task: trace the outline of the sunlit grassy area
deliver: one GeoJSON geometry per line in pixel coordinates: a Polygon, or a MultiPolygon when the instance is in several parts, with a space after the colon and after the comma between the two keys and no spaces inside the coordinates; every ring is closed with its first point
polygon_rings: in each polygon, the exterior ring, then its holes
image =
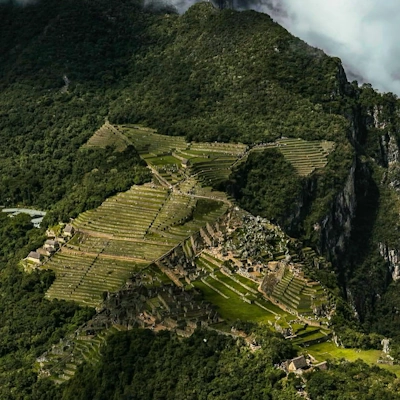
{"type": "Polygon", "coordinates": [[[377,365],[394,373],[400,378],[400,365],[396,365],[380,364],[377,363],[378,359],[382,356],[382,351],[378,350],[361,350],[350,348],[343,348],[337,347],[334,343],[330,342],[326,342],[324,343],[316,344],[311,346],[307,348],[307,352],[308,352],[319,361],[331,360],[335,359],[339,359],[343,358],[349,361],[353,361],[360,359],[369,364],[373,365],[377,365]]]}
{"type": "MultiPolygon", "coordinates": [[[[240,299],[240,297],[231,291],[226,290],[226,294],[230,294],[227,300],[202,282],[197,281],[193,282],[194,286],[202,291],[206,300],[214,304],[217,308],[221,316],[225,319],[233,321],[237,320],[266,323],[269,321],[275,321],[275,315],[253,304],[249,304],[240,299]]],[[[218,289],[224,289],[219,287],[218,287],[218,289]]]]}

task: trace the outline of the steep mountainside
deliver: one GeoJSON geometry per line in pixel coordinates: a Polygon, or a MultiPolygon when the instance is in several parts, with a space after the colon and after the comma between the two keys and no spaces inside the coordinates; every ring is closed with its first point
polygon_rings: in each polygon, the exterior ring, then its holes
{"type": "MultiPolygon", "coordinates": [[[[298,199],[299,206],[289,215],[274,214],[278,221],[290,220],[289,228],[296,234],[312,235],[314,224],[324,219],[329,212],[333,198],[339,194],[349,177],[354,157],[348,138],[352,137],[351,125],[342,115],[350,106],[355,89],[347,83],[340,61],[329,57],[295,38],[265,15],[252,12],[217,11],[209,4],[198,4],[181,17],[173,14],[154,15],[127,1],[116,4],[100,0],[75,4],[73,0],[59,4],[47,0],[22,9],[1,6],[10,22],[2,26],[1,36],[10,40],[2,42],[2,52],[5,56],[0,66],[3,90],[0,100],[4,110],[2,132],[4,152],[1,169],[12,171],[0,195],[1,202],[13,204],[21,202],[42,207],[58,209],[57,214],[63,218],[99,204],[102,194],[111,194],[121,186],[110,183],[108,190],[94,190],[91,184],[88,195],[82,195],[83,179],[96,180],[87,174],[94,167],[77,148],[88,138],[88,131],[99,127],[101,120],[107,117],[114,123],[141,122],[158,129],[159,133],[184,134],[189,140],[214,141],[240,141],[246,143],[265,143],[283,136],[315,140],[333,140],[336,147],[326,168],[303,183],[305,189],[298,199]],[[60,207],[53,206],[67,194],[60,207]],[[23,31],[16,30],[18,26],[24,26],[23,31]]],[[[319,236],[311,239],[328,253],[346,239],[322,229],[319,236]]],[[[139,169],[135,177],[126,177],[123,184],[136,183],[145,178],[139,169]]],[[[342,220],[346,220],[342,208],[354,208],[351,203],[338,205],[342,220]]],[[[332,214],[327,223],[331,231],[337,225],[332,214]]],[[[109,170],[119,167],[114,163],[109,170]]]]}
{"type": "MultiPolygon", "coordinates": [[[[111,130],[102,146],[97,145],[104,132],[87,141],[102,126],[138,124],[156,129],[159,134],[185,137],[188,142],[240,142],[247,154],[211,180],[205,171],[204,176],[216,189],[227,192],[247,211],[271,220],[332,263],[314,265],[313,277],[342,297],[331,323],[342,345],[366,348],[381,347],[378,334],[391,337],[391,356],[399,360],[400,241],[399,102],[395,95],[377,93],[371,86],[348,82],[340,60],[328,56],[291,35],[268,16],[250,11],[217,10],[209,3],[198,3],[180,17],[169,8],[145,7],[141,0],[40,0],[22,7],[12,2],[0,2],[0,152],[0,204],[32,206],[49,211],[43,225],[51,225],[97,207],[108,197],[150,180],[150,173],[138,155],[143,152],[140,141],[132,144],[111,130]]],[[[40,390],[48,383],[37,383],[28,371],[35,356],[82,322],[81,313],[62,301],[49,303],[52,308],[51,325],[57,330],[40,335],[27,323],[16,326],[11,316],[32,298],[38,303],[38,320],[47,313],[44,296],[54,277],[47,272],[36,272],[29,278],[15,270],[18,251],[36,249],[38,232],[30,231],[28,224],[10,224],[9,234],[2,232],[1,287],[9,288],[0,299],[0,310],[4,311],[0,326],[6,345],[1,348],[0,357],[8,367],[0,369],[4,383],[0,397],[12,386],[14,398],[40,398],[40,390]],[[11,346],[13,334],[20,338],[11,346]]],[[[175,179],[175,171],[163,168],[164,179],[175,179]]],[[[275,386],[279,377],[271,378],[275,386]]]]}

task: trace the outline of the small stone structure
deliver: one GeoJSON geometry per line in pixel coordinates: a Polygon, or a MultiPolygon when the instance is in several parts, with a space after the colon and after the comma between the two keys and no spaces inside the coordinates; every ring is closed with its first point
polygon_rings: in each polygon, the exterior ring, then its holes
{"type": "Polygon", "coordinates": [[[41,263],[42,258],[41,254],[35,251],[31,251],[26,258],[27,261],[30,261],[34,263],[39,264],[41,263]]]}
{"type": "Polygon", "coordinates": [[[64,228],[64,235],[70,237],[74,234],[75,230],[73,226],[69,224],[64,228]]]}
{"type": "Polygon", "coordinates": [[[301,356],[294,358],[293,359],[288,361],[288,371],[290,372],[294,372],[298,370],[304,369],[308,367],[307,361],[304,356],[305,355],[301,355],[301,356]]]}

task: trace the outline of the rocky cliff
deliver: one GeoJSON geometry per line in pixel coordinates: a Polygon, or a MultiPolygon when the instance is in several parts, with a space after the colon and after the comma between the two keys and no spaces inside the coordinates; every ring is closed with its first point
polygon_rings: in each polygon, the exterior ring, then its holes
{"type": "Polygon", "coordinates": [[[317,228],[320,232],[319,239],[321,253],[326,254],[332,259],[338,259],[346,250],[352,231],[352,223],[355,216],[357,204],[355,181],[355,176],[357,164],[355,159],[349,171],[347,179],[342,191],[337,194],[333,202],[330,210],[317,228]]]}

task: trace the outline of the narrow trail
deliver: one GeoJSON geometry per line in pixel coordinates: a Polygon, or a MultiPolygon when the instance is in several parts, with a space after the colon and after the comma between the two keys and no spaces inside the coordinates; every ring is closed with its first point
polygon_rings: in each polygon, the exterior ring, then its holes
{"type": "Polygon", "coordinates": [[[156,176],[159,181],[162,185],[163,186],[168,189],[172,189],[172,185],[164,178],[159,174],[157,170],[148,163],[147,164],[148,168],[152,171],[153,175],[156,176]]]}

